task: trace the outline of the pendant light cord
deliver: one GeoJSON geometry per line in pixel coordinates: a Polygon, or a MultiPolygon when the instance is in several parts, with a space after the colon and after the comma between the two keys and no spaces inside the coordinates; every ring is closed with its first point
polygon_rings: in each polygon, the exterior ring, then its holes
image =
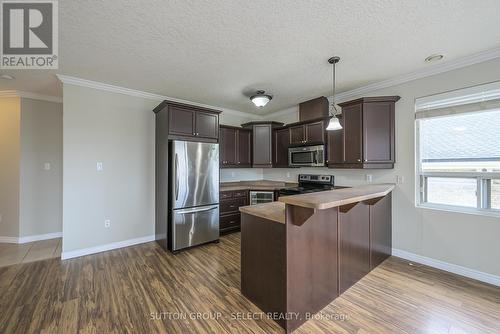
{"type": "Polygon", "coordinates": [[[332,116],[336,116],[338,113],[338,111],[335,105],[335,95],[336,77],[336,64],[334,61],[333,66],[333,72],[332,70],[333,76],[332,84],[333,88],[332,103],[333,110],[332,113],[332,116]],[[334,114],[333,112],[334,110],[334,114]]]}

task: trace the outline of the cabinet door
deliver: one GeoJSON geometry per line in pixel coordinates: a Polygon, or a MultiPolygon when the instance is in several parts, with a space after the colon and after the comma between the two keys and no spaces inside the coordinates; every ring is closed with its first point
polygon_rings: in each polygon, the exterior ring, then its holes
{"type": "Polygon", "coordinates": [[[362,138],[362,103],[358,104],[350,105],[343,108],[342,113],[344,121],[344,149],[345,163],[352,164],[358,164],[362,162],[362,147],[363,143],[362,138]]]}
{"type": "Polygon", "coordinates": [[[394,102],[371,102],[363,104],[363,158],[364,162],[378,163],[383,162],[394,163],[394,157],[395,146],[394,139],[394,102]]]}
{"type": "Polygon", "coordinates": [[[307,144],[324,144],[325,142],[325,129],[324,124],[321,120],[320,122],[310,123],[305,125],[306,139],[305,139],[307,144]]]}
{"type": "Polygon", "coordinates": [[[300,145],[305,143],[305,127],[304,125],[301,125],[292,127],[289,128],[290,138],[290,144],[293,145],[300,145]]]}
{"type": "Polygon", "coordinates": [[[379,265],[392,254],[392,231],[391,194],[389,194],[370,206],[370,251],[371,260],[370,258],[371,270],[379,265]]]}
{"type": "MultiPolygon", "coordinates": [[[[344,129],[339,129],[341,130],[328,131],[328,159],[328,165],[340,165],[344,163],[344,129]]],[[[340,122],[343,127],[343,120],[342,116],[338,116],[340,122]]]]}
{"type": "Polygon", "coordinates": [[[339,287],[340,293],[344,292],[371,271],[370,270],[370,242],[369,209],[367,204],[361,202],[352,207],[347,206],[339,207],[340,211],[338,227],[339,234],[338,238],[339,242],[339,287]]]}
{"type": "Polygon", "coordinates": [[[253,166],[268,167],[272,167],[272,128],[270,124],[259,124],[253,126],[253,166]]]}
{"type": "Polygon", "coordinates": [[[195,114],[196,123],[195,124],[196,128],[195,133],[197,137],[201,137],[205,138],[216,139],[218,138],[218,130],[219,126],[218,121],[218,114],[206,112],[198,111],[195,114]]]}
{"type": "Polygon", "coordinates": [[[220,127],[220,138],[219,142],[220,154],[220,167],[227,167],[236,165],[236,136],[237,130],[232,128],[220,127]]]}
{"type": "Polygon", "coordinates": [[[285,129],[274,130],[274,148],[273,152],[274,156],[273,163],[274,167],[288,167],[288,150],[290,142],[289,143],[290,138],[289,129],[285,127],[285,129]]]}
{"type": "Polygon", "coordinates": [[[251,131],[245,130],[238,130],[237,139],[238,137],[237,146],[237,165],[240,167],[251,167],[251,131]]]}
{"type": "Polygon", "coordinates": [[[195,112],[191,109],[174,106],[169,106],[169,135],[190,136],[195,136],[195,112]]]}

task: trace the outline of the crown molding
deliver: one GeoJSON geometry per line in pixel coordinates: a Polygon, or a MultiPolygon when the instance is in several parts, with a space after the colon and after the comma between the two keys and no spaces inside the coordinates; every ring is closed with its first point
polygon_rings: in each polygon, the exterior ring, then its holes
{"type": "Polygon", "coordinates": [[[4,91],[0,91],[0,97],[6,98],[8,97],[27,98],[37,100],[45,101],[49,102],[62,103],[63,101],[62,97],[54,96],[47,95],[29,92],[24,91],[12,90],[6,90],[4,91]]]}
{"type": "MultiPolygon", "coordinates": [[[[344,92],[335,95],[335,103],[343,102],[372,92],[378,90],[395,86],[416,80],[480,63],[500,57],[500,48],[495,48],[457,59],[429,66],[423,69],[364,86],[344,92]]],[[[294,106],[267,114],[255,114],[228,109],[165,96],[93,81],[65,75],[57,74],[58,79],[65,84],[69,84],[127,95],[160,101],[167,100],[182,103],[186,103],[202,107],[221,110],[225,113],[257,120],[263,120],[295,113],[298,107],[294,106]]]]}
{"type": "Polygon", "coordinates": [[[257,120],[262,118],[258,115],[239,111],[205,104],[190,101],[171,97],[147,92],[137,90],[89,80],[79,78],[65,75],[57,74],[58,79],[64,84],[66,84],[88,88],[131,96],[159,101],[167,100],[175,102],[188,104],[201,107],[220,110],[224,113],[257,120]]]}
{"type": "Polygon", "coordinates": [[[371,84],[348,91],[336,94],[335,99],[335,103],[344,102],[348,100],[377,90],[391,87],[419,79],[454,70],[480,63],[500,57],[500,48],[495,48],[457,59],[430,66],[423,69],[371,84]]]}

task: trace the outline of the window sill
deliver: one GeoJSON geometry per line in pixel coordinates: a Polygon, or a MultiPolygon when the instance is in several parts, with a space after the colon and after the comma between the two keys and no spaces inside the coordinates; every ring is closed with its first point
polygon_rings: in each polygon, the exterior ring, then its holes
{"type": "Polygon", "coordinates": [[[465,214],[476,215],[490,217],[495,217],[500,218],[500,210],[483,210],[475,208],[471,208],[451,206],[444,205],[430,204],[416,204],[416,208],[434,210],[448,212],[452,213],[465,214]]]}

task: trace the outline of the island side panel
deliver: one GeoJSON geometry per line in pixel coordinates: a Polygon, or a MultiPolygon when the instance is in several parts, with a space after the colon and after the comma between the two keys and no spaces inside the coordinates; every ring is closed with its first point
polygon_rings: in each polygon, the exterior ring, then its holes
{"type": "Polygon", "coordinates": [[[338,225],[339,241],[339,293],[341,294],[348,289],[367,274],[370,272],[370,235],[369,206],[365,203],[359,202],[348,205],[339,207],[340,212],[338,225]]]}
{"type": "MultiPolygon", "coordinates": [[[[285,225],[286,224],[243,213],[241,215],[241,290],[244,296],[250,300],[264,312],[277,312],[285,315],[286,267],[286,236],[285,225]]],[[[276,321],[285,329],[285,321],[282,319],[276,321]]]]}
{"type": "Polygon", "coordinates": [[[392,194],[388,194],[388,195],[375,201],[373,205],[370,205],[370,235],[371,265],[371,269],[373,269],[382,263],[386,259],[391,256],[392,252],[392,194]]]}
{"type": "Polygon", "coordinates": [[[299,217],[307,216],[310,212],[300,215],[296,211],[301,209],[311,210],[287,204],[286,209],[286,232],[287,252],[286,256],[287,264],[287,314],[299,314],[299,318],[291,317],[287,320],[286,329],[289,334],[306,321],[306,314],[313,314],[321,310],[338,296],[338,281],[337,242],[338,238],[337,231],[338,207],[325,210],[318,210],[304,222],[300,224],[294,224],[293,219],[299,217]]]}

